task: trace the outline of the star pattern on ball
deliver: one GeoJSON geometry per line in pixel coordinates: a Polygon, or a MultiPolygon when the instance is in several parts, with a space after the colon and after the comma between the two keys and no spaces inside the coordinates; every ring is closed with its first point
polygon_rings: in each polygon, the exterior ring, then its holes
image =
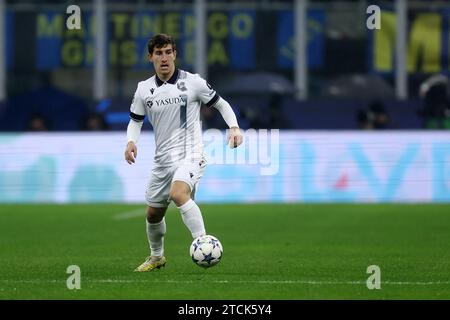
{"type": "Polygon", "coordinates": [[[217,245],[218,246],[219,241],[214,239],[211,239],[210,241],[212,244],[214,249],[217,245]]]}
{"type": "Polygon", "coordinates": [[[204,256],[204,261],[205,261],[209,264],[211,264],[211,261],[215,259],[212,257],[212,253],[209,254],[205,255],[204,256]]]}

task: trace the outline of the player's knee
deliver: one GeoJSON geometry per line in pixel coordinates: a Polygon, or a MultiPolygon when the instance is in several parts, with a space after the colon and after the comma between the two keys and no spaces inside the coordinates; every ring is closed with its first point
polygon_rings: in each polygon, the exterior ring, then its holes
{"type": "Polygon", "coordinates": [[[174,201],[177,206],[180,206],[189,200],[190,196],[189,193],[184,190],[176,189],[176,188],[170,191],[170,198],[174,201]]]}
{"type": "Polygon", "coordinates": [[[163,219],[165,211],[163,208],[156,208],[148,207],[147,212],[147,221],[150,223],[157,223],[161,221],[163,219]]]}

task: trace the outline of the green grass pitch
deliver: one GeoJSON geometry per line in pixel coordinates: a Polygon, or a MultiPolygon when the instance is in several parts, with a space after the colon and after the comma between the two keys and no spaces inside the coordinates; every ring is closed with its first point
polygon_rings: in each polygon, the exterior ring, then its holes
{"type": "Polygon", "coordinates": [[[201,205],[208,233],[217,236],[224,246],[224,256],[219,265],[206,270],[194,265],[188,254],[191,238],[177,210],[171,206],[166,216],[167,226],[165,253],[168,262],[164,269],[148,273],[133,273],[133,269],[142,262],[148,252],[144,218],[144,205],[98,204],[94,205],[0,205],[0,299],[263,299],[450,299],[450,204],[422,205],[381,204],[367,205],[328,204],[324,205],[300,204],[201,205]],[[69,290],[66,286],[67,275],[66,270],[69,265],[78,265],[81,270],[81,290],[69,290]],[[378,265],[381,270],[381,289],[369,290],[366,285],[369,265],[378,265]]]}

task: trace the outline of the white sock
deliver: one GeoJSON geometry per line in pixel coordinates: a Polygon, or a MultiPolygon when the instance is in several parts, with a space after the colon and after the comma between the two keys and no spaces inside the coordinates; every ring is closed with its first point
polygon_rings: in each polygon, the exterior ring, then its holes
{"type": "Polygon", "coordinates": [[[162,256],[164,253],[164,236],[166,232],[166,228],[165,217],[160,222],[156,223],[149,223],[146,218],[147,235],[150,249],[151,256],[162,256]]]}
{"type": "Polygon", "coordinates": [[[200,210],[196,203],[190,198],[187,203],[177,208],[180,210],[182,217],[184,223],[190,231],[193,238],[201,236],[206,235],[203,218],[200,210]]]}

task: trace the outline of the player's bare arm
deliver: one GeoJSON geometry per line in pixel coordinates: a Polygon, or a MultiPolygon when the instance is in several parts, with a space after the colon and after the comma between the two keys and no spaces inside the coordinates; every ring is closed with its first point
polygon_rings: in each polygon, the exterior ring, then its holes
{"type": "Polygon", "coordinates": [[[125,155],[125,159],[127,162],[127,163],[131,165],[131,164],[135,163],[135,160],[137,156],[137,148],[136,144],[132,141],[129,141],[126,146],[125,155]]]}
{"type": "Polygon", "coordinates": [[[230,147],[231,148],[235,148],[241,145],[243,141],[243,136],[241,132],[239,127],[235,126],[236,127],[231,127],[229,132],[228,143],[230,147]]]}

